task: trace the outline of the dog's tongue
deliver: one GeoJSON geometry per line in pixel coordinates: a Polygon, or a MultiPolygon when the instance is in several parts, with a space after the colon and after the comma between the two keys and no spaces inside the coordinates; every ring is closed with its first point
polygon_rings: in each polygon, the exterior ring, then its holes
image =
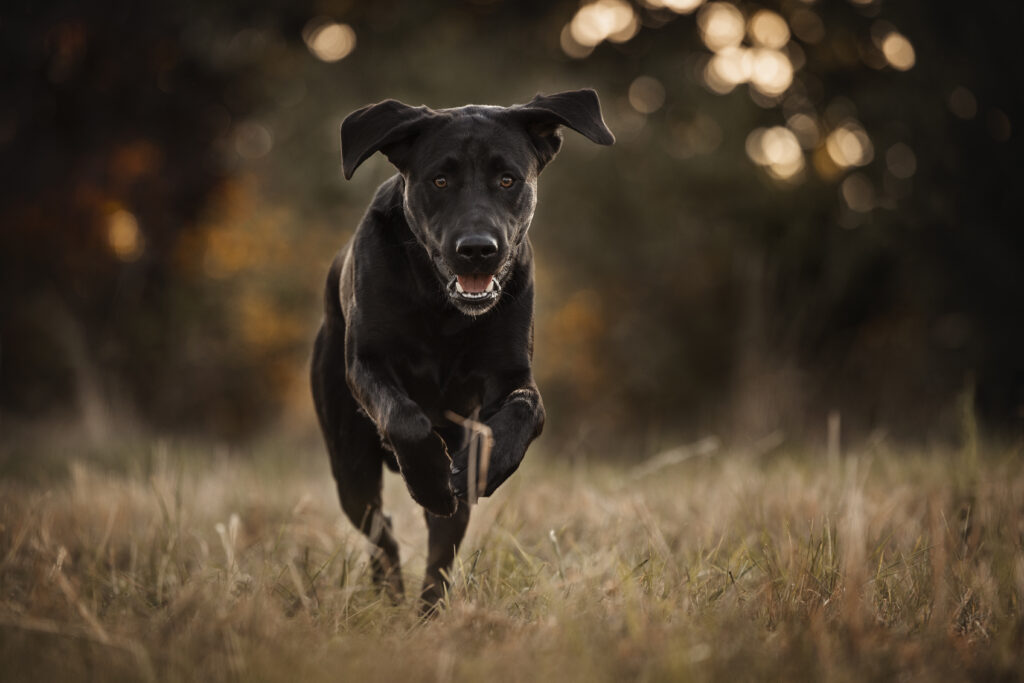
{"type": "Polygon", "coordinates": [[[464,292],[471,293],[480,293],[485,292],[491,283],[493,275],[457,275],[458,282],[464,292]]]}

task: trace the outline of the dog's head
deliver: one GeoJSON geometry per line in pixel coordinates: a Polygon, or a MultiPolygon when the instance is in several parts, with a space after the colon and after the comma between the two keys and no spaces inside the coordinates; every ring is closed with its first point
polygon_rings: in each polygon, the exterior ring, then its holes
{"type": "Polygon", "coordinates": [[[466,315],[480,315],[496,304],[533,217],[537,196],[537,176],[560,149],[562,125],[575,130],[597,144],[610,145],[615,140],[602,118],[598,97],[593,90],[580,90],[535,97],[528,104],[505,107],[472,105],[453,109],[434,110],[389,100],[357,110],[344,119],[341,129],[343,170],[347,179],[366,158],[381,150],[400,171],[405,181],[404,213],[411,230],[432,261],[437,275],[452,303],[466,315]]]}

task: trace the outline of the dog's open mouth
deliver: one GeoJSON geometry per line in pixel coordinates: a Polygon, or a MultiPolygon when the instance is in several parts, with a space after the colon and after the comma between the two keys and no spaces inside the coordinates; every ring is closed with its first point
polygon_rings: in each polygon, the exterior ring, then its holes
{"type": "Polygon", "coordinates": [[[448,284],[449,295],[467,302],[481,302],[493,300],[500,295],[501,287],[497,278],[493,275],[486,275],[475,274],[471,275],[455,275],[448,284]]]}

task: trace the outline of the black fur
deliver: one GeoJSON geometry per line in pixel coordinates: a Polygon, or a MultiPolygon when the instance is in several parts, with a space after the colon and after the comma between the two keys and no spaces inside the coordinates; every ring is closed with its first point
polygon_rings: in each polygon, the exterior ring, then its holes
{"type": "Polygon", "coordinates": [[[428,568],[421,595],[425,605],[434,605],[444,590],[443,572],[449,567],[468,523],[467,480],[468,439],[464,428],[447,417],[448,411],[485,422],[495,437],[483,495],[489,495],[518,468],[527,448],[544,426],[544,408],[531,371],[533,324],[533,263],[527,232],[535,209],[537,175],[560,149],[560,126],[566,126],[603,145],[615,140],[603,122],[596,92],[581,90],[534,98],[529,104],[509,107],[471,106],[437,111],[389,100],[354,112],[342,123],[342,160],[346,179],[373,153],[381,150],[400,171],[381,186],[350,242],[338,253],[328,274],[322,325],[315,344],[312,366],[313,394],[344,513],[378,547],[372,559],[375,579],[397,599],[403,592],[397,546],[381,506],[382,463],[400,471],[413,498],[426,508],[429,536],[428,568]]]}

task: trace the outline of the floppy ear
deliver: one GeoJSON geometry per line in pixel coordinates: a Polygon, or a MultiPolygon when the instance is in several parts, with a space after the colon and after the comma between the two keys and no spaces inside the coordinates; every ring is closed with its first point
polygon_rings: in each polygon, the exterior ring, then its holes
{"type": "Polygon", "coordinates": [[[377,104],[365,106],[347,116],[341,126],[341,148],[344,177],[349,180],[358,166],[375,152],[382,151],[397,166],[401,168],[402,152],[415,137],[427,121],[434,116],[434,112],[426,107],[413,107],[394,100],[386,100],[377,104]]]}
{"type": "Polygon", "coordinates": [[[564,126],[574,130],[593,142],[603,145],[610,145],[616,140],[604,122],[597,93],[592,88],[546,95],[538,95],[526,104],[509,107],[510,114],[524,125],[532,139],[540,160],[539,168],[543,168],[555,155],[560,148],[562,139],[559,127],[564,126]]]}

